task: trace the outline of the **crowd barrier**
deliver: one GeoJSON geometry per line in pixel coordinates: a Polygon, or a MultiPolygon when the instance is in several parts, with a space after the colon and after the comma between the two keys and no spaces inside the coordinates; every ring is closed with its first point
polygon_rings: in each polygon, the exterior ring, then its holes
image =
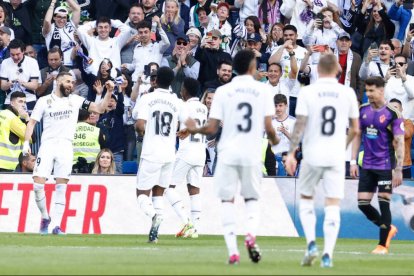
{"type": "MultiPolygon", "coordinates": [[[[135,191],[136,183],[136,176],[115,176],[73,175],[69,184],[66,195],[68,200],[61,225],[62,229],[68,233],[75,234],[148,234],[151,222],[138,208],[135,191]]],[[[300,224],[298,210],[299,196],[297,190],[297,178],[264,178],[261,187],[261,222],[258,235],[269,236],[281,236],[292,237],[303,236],[303,231],[300,224]]],[[[31,175],[27,174],[0,174],[0,232],[36,233],[39,229],[40,215],[35,203],[31,175]]],[[[342,203],[341,224],[340,237],[353,238],[368,238],[377,239],[379,230],[369,222],[357,208],[357,180],[347,180],[345,198],[342,203]]],[[[408,180],[404,185],[395,190],[392,202],[393,223],[399,228],[397,239],[414,240],[414,182],[408,180]]],[[[200,234],[208,234],[217,235],[221,234],[220,200],[216,197],[212,177],[205,177],[203,181],[201,196],[203,204],[202,217],[199,229],[200,234]]],[[[165,218],[160,228],[160,234],[175,234],[182,225],[170,205],[165,200],[165,218]]],[[[243,199],[236,197],[238,226],[236,234],[245,234],[245,218],[243,199]]],[[[323,203],[321,187],[315,200],[318,219],[317,228],[317,235],[322,237],[323,203]]],[[[53,211],[54,183],[46,184],[47,207],[51,211],[53,221],[53,211]]],[[[184,202],[189,211],[190,204],[185,185],[181,185],[177,188],[183,196],[184,202]]],[[[377,206],[376,199],[372,203],[377,206]]]]}

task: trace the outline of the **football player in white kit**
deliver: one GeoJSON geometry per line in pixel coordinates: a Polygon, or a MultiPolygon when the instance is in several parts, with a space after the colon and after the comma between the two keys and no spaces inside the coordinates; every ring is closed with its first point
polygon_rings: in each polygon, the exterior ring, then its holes
{"type": "Polygon", "coordinates": [[[143,212],[152,219],[152,223],[149,235],[149,242],[154,243],[158,242],[158,230],[163,218],[163,198],[164,190],[171,184],[172,174],[174,166],[176,146],[176,131],[178,126],[178,122],[187,119],[185,111],[183,108],[183,103],[175,94],[170,92],[169,88],[174,78],[174,72],[169,67],[160,67],[157,72],[157,88],[151,93],[143,95],[136,106],[138,113],[137,117],[136,128],[141,135],[145,134],[143,142],[140,165],[137,177],[137,187],[136,192],[138,205],[143,212]],[[152,203],[149,197],[152,190],[152,203]]]}
{"type": "Polygon", "coordinates": [[[74,137],[78,117],[79,109],[84,109],[92,112],[103,113],[108,103],[114,89],[114,82],[108,81],[105,85],[108,91],[103,101],[98,104],[92,103],[80,96],[72,94],[74,90],[74,84],[72,74],[65,72],[61,72],[56,79],[57,84],[55,90],[51,94],[39,98],[32,113],[25,132],[25,141],[23,147],[23,154],[26,155],[30,153],[30,149],[29,142],[33,132],[35,125],[43,119],[43,130],[41,138],[41,145],[36,160],[36,164],[33,173],[35,199],[42,218],[39,232],[43,235],[48,234],[48,227],[51,221],[46,206],[46,201],[44,187],[45,182],[50,176],[53,170],[56,181],[54,200],[55,201],[54,226],[52,233],[57,235],[64,234],[60,227],[61,222],[66,203],[66,184],[68,183],[72,168],[73,152],[72,141],[74,137]]]}
{"type": "MultiPolygon", "coordinates": [[[[180,141],[179,149],[176,154],[172,183],[165,193],[167,199],[181,220],[183,224],[181,231],[176,234],[176,237],[185,237],[198,238],[198,225],[201,213],[201,208],[200,187],[202,179],[203,169],[206,157],[205,142],[205,136],[200,134],[191,135],[180,141]],[[186,181],[191,203],[191,221],[184,207],[181,197],[175,189],[176,186],[181,184],[186,181]]],[[[206,124],[208,111],[206,106],[200,102],[198,96],[200,89],[200,84],[196,79],[186,78],[183,83],[181,91],[181,97],[185,102],[184,104],[190,118],[192,118],[196,121],[198,126],[206,124]]],[[[185,127],[184,122],[181,122],[180,130],[185,132],[185,127]]]]}
{"type": "Polygon", "coordinates": [[[239,74],[231,82],[218,88],[211,108],[209,120],[205,126],[197,127],[195,120],[189,119],[186,123],[188,131],[193,134],[198,133],[207,135],[216,133],[221,120],[223,123],[222,135],[218,144],[218,160],[216,172],[214,177],[218,195],[222,202],[222,222],[225,239],[229,255],[229,264],[238,264],[240,259],[239,251],[237,246],[236,227],[236,209],[234,202],[240,181],[241,187],[241,195],[245,201],[247,215],[245,245],[248,251],[250,259],[254,262],[260,262],[261,254],[256,242],[256,236],[259,225],[259,218],[260,210],[258,201],[262,166],[261,159],[263,130],[265,129],[271,144],[277,144],[279,140],[272,125],[272,117],[274,113],[272,94],[269,86],[254,80],[253,76],[256,72],[256,61],[255,54],[250,50],[242,50],[237,53],[233,61],[233,69],[239,74]]]}
{"type": "Polygon", "coordinates": [[[340,227],[340,201],[344,195],[345,173],[345,162],[346,148],[359,131],[359,113],[357,100],[354,90],[339,83],[336,77],[339,70],[339,65],[336,57],[332,53],[321,56],[318,66],[319,79],[313,84],[302,88],[299,94],[296,110],[296,123],[292,134],[290,147],[286,162],[286,170],[291,174],[295,172],[297,166],[294,154],[303,135],[303,158],[299,175],[299,190],[301,195],[299,207],[300,220],[306,237],[307,249],[301,266],[311,266],[319,254],[315,242],[315,234],[316,218],[313,199],[316,187],[321,179],[325,195],[325,215],[323,227],[324,235],[324,249],[321,261],[321,267],[332,267],[333,252],[340,227]],[[348,136],[346,136],[348,123],[349,123],[348,136]]]}

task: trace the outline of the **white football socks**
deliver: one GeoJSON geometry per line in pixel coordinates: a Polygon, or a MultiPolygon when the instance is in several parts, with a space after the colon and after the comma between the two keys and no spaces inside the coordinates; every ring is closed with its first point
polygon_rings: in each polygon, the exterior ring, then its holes
{"type": "Polygon", "coordinates": [[[146,215],[152,219],[154,216],[156,212],[151,201],[147,195],[143,194],[142,194],[137,197],[137,202],[139,207],[144,213],[146,215]]]}
{"type": "Polygon", "coordinates": [[[55,227],[57,226],[61,226],[62,217],[65,209],[66,201],[66,194],[67,184],[56,184],[55,187],[55,200],[54,205],[55,203],[54,218],[54,223],[55,227]]]}
{"type": "Polygon", "coordinates": [[[316,221],[316,217],[314,207],[314,202],[313,200],[305,199],[300,199],[299,208],[300,218],[301,222],[305,235],[307,243],[308,245],[311,241],[315,241],[316,236],[315,233],[316,221]]]}
{"type": "Polygon", "coordinates": [[[44,184],[42,184],[34,183],[34,191],[36,204],[41,213],[42,220],[43,219],[48,219],[49,217],[48,212],[46,206],[46,199],[44,187],[44,184]]]}
{"type": "Polygon", "coordinates": [[[186,211],[182,200],[175,188],[168,188],[165,193],[165,195],[171,206],[172,206],[174,210],[181,220],[183,224],[187,224],[189,221],[189,216],[188,216],[186,211]]]}
{"type": "Polygon", "coordinates": [[[260,206],[258,200],[249,200],[245,202],[245,203],[247,214],[246,230],[248,234],[250,234],[255,237],[256,237],[258,228],[259,227],[260,217],[260,206]]]}
{"type": "Polygon", "coordinates": [[[325,206],[325,217],[323,226],[324,236],[324,254],[327,253],[332,259],[334,249],[339,231],[340,225],[340,207],[338,206],[333,205],[329,206],[325,206]]]}
{"type": "Polygon", "coordinates": [[[190,195],[191,209],[191,217],[193,225],[196,230],[198,230],[200,220],[201,216],[201,212],[202,206],[201,198],[200,194],[190,195]]]}
{"type": "Polygon", "coordinates": [[[236,224],[236,209],[233,203],[229,202],[223,202],[222,205],[222,222],[224,234],[225,241],[228,249],[229,256],[231,256],[235,254],[239,255],[238,247],[237,247],[236,224]]]}
{"type": "Polygon", "coordinates": [[[162,196],[152,196],[152,201],[155,212],[159,217],[162,217],[164,213],[164,197],[162,196]]]}

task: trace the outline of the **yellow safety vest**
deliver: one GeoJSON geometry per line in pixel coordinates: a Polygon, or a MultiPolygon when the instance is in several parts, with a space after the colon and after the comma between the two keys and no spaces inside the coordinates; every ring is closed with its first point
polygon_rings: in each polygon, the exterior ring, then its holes
{"type": "Polygon", "coordinates": [[[268,144],[269,144],[268,139],[263,138],[262,141],[262,165],[263,163],[262,169],[263,175],[267,176],[267,171],[265,165],[264,166],[265,162],[266,155],[268,144]]]}
{"type": "Polygon", "coordinates": [[[84,122],[80,122],[77,124],[76,131],[74,137],[73,143],[74,157],[73,164],[76,164],[78,161],[78,157],[82,157],[86,159],[88,163],[94,162],[96,158],[100,151],[99,136],[100,129],[99,128],[84,122]]]}
{"type": "Polygon", "coordinates": [[[19,139],[19,140],[16,144],[10,143],[11,124],[12,120],[18,117],[11,111],[6,109],[0,112],[0,168],[8,170],[15,170],[18,163],[18,158],[21,152],[22,152],[22,148],[23,140],[19,139]]]}

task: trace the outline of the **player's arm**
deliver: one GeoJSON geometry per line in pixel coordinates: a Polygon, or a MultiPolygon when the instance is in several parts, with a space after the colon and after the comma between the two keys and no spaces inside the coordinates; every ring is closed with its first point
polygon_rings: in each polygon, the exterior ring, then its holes
{"type": "Polygon", "coordinates": [[[195,134],[199,133],[205,135],[212,135],[216,133],[218,129],[221,121],[213,118],[209,118],[209,119],[205,125],[199,128],[195,127],[197,126],[195,119],[190,119],[186,120],[185,124],[189,133],[191,134],[195,134]]]}
{"type": "Polygon", "coordinates": [[[349,126],[346,145],[348,147],[349,145],[353,140],[358,133],[360,133],[359,123],[359,119],[357,118],[350,118],[349,122],[349,126]]]}
{"type": "Polygon", "coordinates": [[[26,129],[24,137],[24,142],[22,151],[23,155],[27,155],[31,153],[30,145],[30,141],[34,130],[35,124],[36,126],[37,121],[33,119],[30,119],[26,126],[26,129]]]}
{"type": "Polygon", "coordinates": [[[107,91],[104,97],[104,99],[97,104],[91,101],[88,109],[89,112],[95,112],[100,114],[104,113],[108,105],[115,87],[115,84],[111,81],[110,80],[105,83],[105,86],[107,90],[107,91]]]}
{"type": "Polygon", "coordinates": [[[404,135],[395,135],[393,141],[394,146],[396,155],[396,166],[393,172],[392,179],[392,183],[393,187],[397,187],[402,184],[402,173],[404,157],[404,135]]]}
{"type": "Polygon", "coordinates": [[[274,127],[273,129],[272,121],[272,117],[270,116],[266,116],[265,119],[265,129],[267,136],[269,140],[272,145],[276,145],[280,142],[280,138],[276,133],[274,127]]]}
{"type": "Polygon", "coordinates": [[[361,143],[361,131],[358,131],[355,135],[353,140],[352,143],[352,151],[350,165],[350,174],[352,178],[356,178],[358,175],[358,168],[357,161],[360,147],[361,143]]]}
{"type": "Polygon", "coordinates": [[[137,132],[140,136],[144,136],[145,132],[146,122],[146,120],[140,119],[138,119],[135,124],[135,128],[137,132]]]}
{"type": "Polygon", "coordinates": [[[307,122],[307,116],[299,115],[297,115],[297,116],[294,128],[291,136],[289,153],[288,154],[285,165],[286,165],[286,170],[289,175],[294,175],[295,171],[296,171],[297,161],[295,157],[295,152],[298,147],[300,142],[302,139],[307,122]]]}

